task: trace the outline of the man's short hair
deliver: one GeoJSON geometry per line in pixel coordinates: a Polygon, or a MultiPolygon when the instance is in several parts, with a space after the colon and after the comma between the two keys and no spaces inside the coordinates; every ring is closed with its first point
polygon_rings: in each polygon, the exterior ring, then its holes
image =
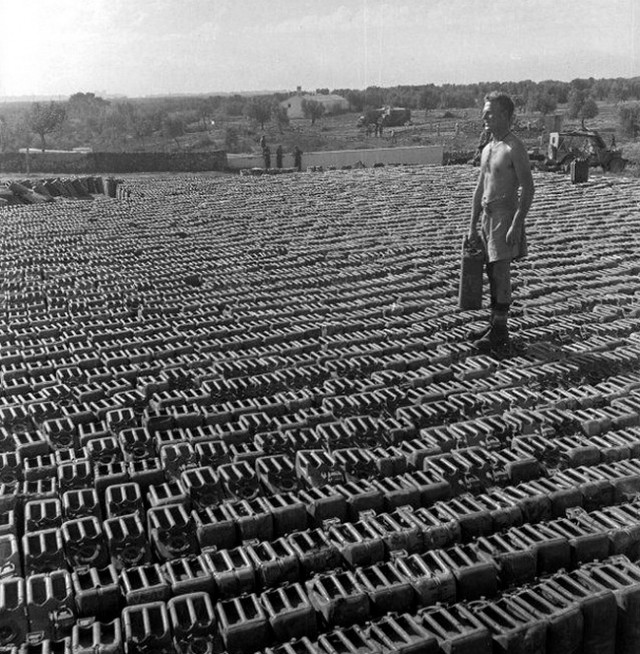
{"type": "Polygon", "coordinates": [[[508,118],[511,119],[515,110],[515,106],[510,96],[506,93],[498,91],[493,91],[485,96],[485,102],[496,103],[502,110],[507,112],[508,118]]]}

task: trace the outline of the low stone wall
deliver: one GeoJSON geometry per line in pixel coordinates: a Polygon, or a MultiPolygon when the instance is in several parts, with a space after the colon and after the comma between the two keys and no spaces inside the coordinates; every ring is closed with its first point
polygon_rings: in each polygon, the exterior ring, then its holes
{"type": "MultiPolygon", "coordinates": [[[[404,164],[443,165],[443,146],[410,146],[408,147],[398,147],[367,149],[331,151],[323,151],[304,153],[302,157],[302,168],[317,166],[340,168],[344,166],[353,166],[359,162],[368,167],[372,167],[376,164],[383,164],[387,165],[404,164]]],[[[228,155],[228,167],[235,170],[246,168],[263,167],[264,161],[261,155],[228,155]]],[[[289,153],[283,157],[283,168],[290,168],[294,166],[293,156],[289,153]]],[[[271,164],[275,168],[275,155],[272,151],[271,164]]]]}
{"type": "MultiPolygon", "coordinates": [[[[149,152],[123,153],[99,152],[85,153],[41,153],[34,151],[29,154],[29,171],[33,173],[50,173],[75,175],[82,174],[148,172],[188,172],[221,171],[227,169],[227,156],[225,151],[182,153],[159,153],[149,152]]],[[[0,172],[27,173],[27,162],[25,153],[1,153],[0,158],[0,172]]]]}

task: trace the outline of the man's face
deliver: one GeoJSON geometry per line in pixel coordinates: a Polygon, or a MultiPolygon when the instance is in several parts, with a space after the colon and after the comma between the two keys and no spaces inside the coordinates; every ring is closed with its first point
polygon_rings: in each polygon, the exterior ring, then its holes
{"type": "Polygon", "coordinates": [[[508,122],[506,112],[499,107],[498,103],[488,101],[484,104],[482,117],[486,129],[494,133],[497,131],[501,131],[508,122]]]}

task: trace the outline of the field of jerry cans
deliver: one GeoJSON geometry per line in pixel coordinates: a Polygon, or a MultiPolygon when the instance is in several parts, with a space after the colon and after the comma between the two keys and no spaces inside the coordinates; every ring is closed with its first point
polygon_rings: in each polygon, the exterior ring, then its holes
{"type": "Polygon", "coordinates": [[[488,309],[461,312],[457,306],[459,260],[477,171],[470,167],[396,167],[256,177],[191,175],[130,177],[123,197],[6,207],[0,211],[0,654],[206,654],[533,653],[636,654],[640,651],[640,202],[638,180],[601,176],[573,186],[567,176],[535,173],[536,195],[527,223],[530,257],[515,265],[511,351],[486,355],[473,351],[465,332],[486,320],[488,309]]]}

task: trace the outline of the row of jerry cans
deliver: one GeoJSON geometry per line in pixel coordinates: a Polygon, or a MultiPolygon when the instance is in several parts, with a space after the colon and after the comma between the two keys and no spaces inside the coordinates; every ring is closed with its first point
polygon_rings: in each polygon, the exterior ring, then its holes
{"type": "MultiPolygon", "coordinates": [[[[189,443],[172,440],[162,447],[164,458],[135,458],[127,463],[121,460],[122,451],[115,437],[106,436],[89,440],[87,449],[100,444],[100,458],[108,455],[110,463],[96,463],[92,466],[89,459],[60,459],[68,451],[36,456],[35,479],[19,482],[25,473],[20,456],[7,452],[0,454],[0,479],[9,490],[18,485],[9,495],[23,497],[25,502],[94,487],[102,494],[111,486],[132,482],[147,490],[151,484],[161,489],[166,482],[176,482],[200,505],[219,500],[254,499],[262,492],[294,492],[330,483],[373,484],[388,501],[394,480],[413,482],[418,470],[402,473],[408,469],[422,468],[425,473],[450,485],[455,495],[467,479],[480,489],[493,485],[526,481],[540,477],[543,470],[585,464],[591,466],[599,463],[602,457],[588,438],[566,437],[552,442],[541,436],[530,435],[513,439],[513,448],[503,448],[498,441],[489,450],[475,447],[439,452],[451,445],[447,432],[443,441],[439,429],[423,430],[419,439],[405,441],[398,447],[368,449],[348,448],[338,450],[333,454],[319,449],[297,451],[295,461],[284,455],[259,456],[263,450],[246,448],[239,463],[223,463],[229,458],[228,449],[221,441],[202,441],[193,446],[189,443]],[[60,475],[60,483],[48,476],[40,479],[39,470],[46,468],[45,457],[60,475]],[[374,481],[363,481],[360,476],[368,477],[374,481]]],[[[628,428],[596,439],[599,446],[605,445],[605,463],[634,456],[637,428],[628,428]]],[[[469,430],[486,437],[485,444],[501,429],[508,429],[500,418],[489,418],[474,425],[468,424],[469,430]]],[[[449,427],[453,431],[463,425],[449,427]]]]}
{"type": "MultiPolygon", "coordinates": [[[[489,451],[476,447],[441,452],[440,444],[433,433],[428,437],[406,441],[399,447],[367,449],[350,447],[338,449],[331,453],[323,449],[299,449],[293,458],[285,454],[262,455],[262,449],[233,446],[229,449],[222,441],[204,441],[195,445],[175,440],[161,448],[161,457],[142,458],[127,462],[120,460],[121,452],[116,438],[107,436],[90,440],[87,446],[88,455],[98,461],[92,465],[90,457],[61,462],[53,453],[24,458],[8,452],[0,454],[0,481],[9,487],[17,485],[24,504],[39,490],[44,494],[32,498],[43,499],[52,495],[63,495],[94,488],[102,494],[112,487],[138,483],[137,495],[148,489],[150,506],[157,503],[153,492],[170,492],[165,501],[170,501],[175,489],[180,497],[186,495],[200,508],[218,502],[256,499],[262,494],[297,492],[330,484],[337,485],[347,498],[358,493],[358,486],[368,486],[366,492],[376,493],[380,503],[393,503],[402,486],[410,484],[423,486],[427,474],[435,485],[447,483],[456,494],[467,483],[479,488],[541,477],[541,468],[535,455],[541,457],[540,449],[529,448],[534,454],[526,452],[526,441],[519,450],[497,449],[489,451]],[[142,478],[135,468],[147,462],[149,470],[154,461],[157,474],[142,478]],[[235,451],[236,464],[228,462],[235,451]]],[[[137,449],[148,453],[149,445],[139,440],[137,449]]],[[[111,503],[116,508],[118,500],[113,489],[111,503]]]]}
{"type": "Polygon", "coordinates": [[[500,652],[515,654],[547,652],[554,654],[576,653],[595,654],[634,653],[640,648],[640,632],[637,621],[637,606],[640,596],[640,579],[638,567],[622,556],[605,561],[588,564],[573,572],[561,572],[532,586],[514,591],[494,600],[484,600],[427,608],[412,616],[405,615],[388,617],[370,624],[337,630],[321,636],[315,641],[303,639],[266,649],[267,654],[338,654],[399,652],[403,654],[453,652],[480,654],[500,652]]]}
{"type": "MultiPolygon", "coordinates": [[[[66,417],[46,418],[53,413],[43,413],[46,405],[50,405],[51,410],[55,409],[54,402],[29,403],[35,410],[40,407],[42,427],[55,445],[62,446],[77,438],[73,433],[75,427],[69,427],[69,420],[84,423],[96,419],[96,412],[105,418],[110,418],[115,430],[137,425],[139,419],[127,404],[145,404],[144,398],[140,396],[137,401],[135,394],[130,397],[119,398],[126,405],[118,409],[118,404],[113,402],[109,403],[104,399],[86,405],[84,412],[80,408],[72,415],[65,409],[66,417]]],[[[604,430],[607,424],[631,424],[636,414],[633,407],[634,397],[617,399],[626,406],[610,407],[602,410],[613,412],[611,416],[594,417],[590,415],[581,416],[580,427],[589,433],[595,429],[604,430]]],[[[451,400],[446,400],[439,411],[434,411],[438,406],[431,408],[429,415],[420,415],[412,416],[416,424],[423,426],[431,424],[441,424],[445,421],[455,420],[458,413],[466,408],[451,405],[451,400]]],[[[23,430],[32,418],[24,408],[14,404],[3,408],[1,417],[6,428],[13,430],[23,430]]],[[[206,418],[200,409],[192,405],[190,414],[185,416],[174,415],[165,412],[163,424],[169,427],[179,424],[186,425],[185,421],[194,421],[195,425],[202,423],[206,418]]],[[[436,388],[429,388],[415,397],[416,402],[427,398],[436,388]]],[[[160,417],[147,416],[146,421],[150,424],[159,423],[160,417]]],[[[394,401],[392,397],[375,400],[388,407],[389,401],[394,401]]],[[[126,394],[132,388],[127,382],[122,385],[122,392],[126,394]]],[[[353,405],[348,411],[361,412],[364,408],[353,405]]],[[[416,407],[404,407],[397,411],[416,411],[416,407]]],[[[506,389],[503,394],[509,395],[516,391],[506,389]]],[[[339,398],[327,398],[327,401],[337,402],[339,398]]],[[[183,397],[184,403],[189,405],[189,397],[183,397]]],[[[255,412],[260,412],[260,405],[255,405],[255,412]]],[[[362,394],[361,400],[369,402],[362,394]]],[[[465,409],[473,411],[472,405],[465,409]]],[[[503,403],[510,399],[505,396],[503,403]]],[[[388,395],[392,389],[386,389],[388,395]]],[[[373,391],[378,394],[383,391],[373,391]]]]}
{"type": "MultiPolygon", "coordinates": [[[[131,289],[129,300],[116,299],[119,293],[97,292],[90,291],[93,300],[87,296],[81,301],[75,299],[70,291],[67,297],[57,295],[53,298],[48,298],[48,302],[81,314],[86,310],[89,303],[116,313],[121,312],[132,311],[135,305],[152,304],[152,298],[150,294],[145,295],[135,292],[131,289]]],[[[257,339],[256,344],[287,345],[292,339],[303,338],[312,328],[310,324],[304,330],[270,332],[266,322],[264,334],[247,335],[248,340],[244,341],[241,335],[235,340],[223,342],[231,349],[237,350],[249,346],[253,339],[257,339]]],[[[7,297],[4,302],[6,310],[17,317],[20,311],[28,309],[45,312],[46,306],[44,302],[37,302],[23,290],[7,297]]],[[[363,308],[358,311],[346,300],[343,305],[334,307],[331,315],[327,316],[327,320],[335,320],[337,325],[344,322],[357,322],[359,312],[361,320],[367,318],[369,311],[363,308]]],[[[539,320],[533,321],[521,318],[521,337],[527,341],[535,341],[543,334],[544,322],[539,320]],[[539,328],[533,327],[534,324],[541,324],[539,328]]],[[[422,298],[395,309],[395,314],[415,317],[420,314],[420,306],[435,301],[431,293],[421,293],[422,298]]],[[[170,311],[166,294],[158,298],[158,313],[168,315],[170,311]]],[[[615,312],[610,311],[605,315],[608,321],[611,317],[625,321],[624,314],[619,307],[615,312]]],[[[566,323],[560,331],[553,329],[549,333],[559,334],[565,332],[565,337],[576,328],[566,323]],[[568,334],[565,327],[570,329],[568,334]]],[[[174,308],[177,313],[184,305],[184,298],[176,291],[176,303],[174,308]]],[[[450,337],[457,328],[451,325],[442,325],[441,329],[450,337]]],[[[254,308],[249,315],[254,322],[262,317],[260,311],[254,308]]],[[[385,305],[381,302],[378,311],[380,318],[385,318],[385,305]]],[[[606,334],[619,332],[618,326],[600,331],[606,334]]],[[[595,321],[605,319],[601,311],[592,316],[595,321]]],[[[345,326],[332,328],[347,331],[345,326]]],[[[396,289],[395,294],[403,293],[402,289],[396,289]]],[[[191,280],[193,276],[186,276],[186,280],[191,280]]],[[[174,337],[181,332],[173,331],[174,337]]],[[[380,326],[386,327],[384,320],[380,326]]],[[[200,339],[202,331],[198,330],[200,339]]],[[[568,312],[569,317],[575,315],[568,312]]],[[[150,306],[147,311],[152,311],[150,306]]]]}
{"type": "MultiPolygon", "coordinates": [[[[165,326],[162,335],[170,342],[179,338],[184,345],[190,344],[205,353],[200,344],[207,342],[207,333],[212,344],[228,352],[233,351],[246,356],[257,346],[273,356],[286,356],[298,352],[318,350],[321,346],[327,352],[349,356],[349,351],[341,351],[372,339],[382,347],[387,342],[409,352],[421,344],[414,339],[439,334],[439,341],[450,340],[456,329],[463,326],[464,320],[451,320],[449,316],[448,323],[429,330],[413,329],[408,335],[400,333],[394,338],[392,329],[382,321],[378,328],[373,324],[354,334],[351,341],[348,325],[341,326],[345,333],[334,336],[320,336],[317,320],[312,320],[308,325],[297,324],[295,329],[273,331],[273,320],[265,321],[263,331],[254,326],[248,333],[241,328],[225,329],[224,325],[213,326],[208,330],[194,322],[188,322],[193,328],[180,329],[175,323],[165,326]]],[[[139,318],[131,309],[122,311],[124,319],[116,319],[116,313],[111,318],[82,327],[76,326],[80,318],[68,325],[64,315],[57,321],[42,308],[42,317],[53,322],[54,328],[29,331],[29,327],[22,327],[17,310],[9,308],[13,295],[5,297],[6,308],[15,327],[6,336],[8,342],[19,342],[38,349],[34,360],[45,362],[50,347],[51,357],[61,357],[80,347],[92,349],[94,354],[120,349],[126,352],[130,349],[140,350],[163,343],[149,332],[148,320],[139,318]],[[143,332],[147,336],[134,338],[132,328],[143,332]],[[129,328],[126,333],[122,331],[123,324],[129,328]],[[25,342],[31,332],[34,338],[25,342]]],[[[577,324],[572,316],[560,318],[550,325],[550,318],[522,316],[513,319],[519,330],[519,339],[534,342],[546,334],[549,340],[566,343],[567,353],[571,353],[571,348],[578,348],[575,352],[598,349],[606,342],[610,350],[616,343],[615,337],[627,336],[633,333],[637,319],[617,316],[615,321],[598,328],[599,339],[588,339],[580,346],[574,343],[576,336],[593,325],[577,324]]],[[[40,291],[32,290],[15,296],[23,303],[30,301],[32,323],[40,321],[33,308],[43,304],[40,291]]],[[[260,313],[254,309],[251,315],[252,325],[259,325],[260,313]]],[[[374,354],[375,350],[370,345],[360,352],[374,354]]],[[[423,342],[418,351],[425,352],[423,342]]],[[[88,291],[83,291],[85,303],[88,291]]]]}
{"type": "Polygon", "coordinates": [[[26,644],[21,646],[6,645],[0,651],[7,654],[153,654],[217,654],[224,651],[230,654],[248,654],[272,645],[266,652],[301,652],[335,654],[348,654],[354,652],[391,653],[438,652],[438,642],[445,646],[490,644],[489,631],[457,604],[450,608],[438,607],[414,616],[396,613],[362,625],[319,632],[312,606],[296,595],[296,587],[290,586],[264,601],[264,607],[251,595],[241,597],[214,608],[207,593],[194,593],[164,602],[158,601],[125,608],[120,619],[106,623],[87,621],[76,624],[68,637],[55,640],[45,639],[39,634],[31,634],[26,644]]]}
{"type": "Polygon", "coordinates": [[[586,564],[571,572],[561,572],[495,598],[428,606],[413,613],[399,611],[376,618],[358,611],[357,602],[341,604],[341,609],[352,614],[355,624],[318,623],[314,608],[295,585],[280,588],[266,596],[245,595],[214,606],[206,593],[199,592],[125,608],[120,619],[105,623],[88,621],[77,623],[63,640],[51,641],[43,638],[44,634],[30,634],[31,645],[6,645],[4,652],[84,654],[91,652],[122,654],[216,653],[224,650],[230,654],[262,650],[268,654],[384,654],[394,652],[404,654],[438,654],[442,652],[489,654],[498,651],[508,654],[536,653],[633,654],[640,648],[640,631],[637,620],[637,606],[640,601],[640,570],[624,556],[618,556],[604,561],[586,564]]]}
{"type": "MultiPolygon", "coordinates": [[[[471,528],[472,519],[479,526],[483,516],[469,516],[466,539],[473,538],[468,544],[453,544],[465,536],[460,525],[433,525],[428,544],[417,527],[419,518],[428,519],[424,511],[418,511],[413,522],[405,511],[403,524],[389,516],[386,524],[382,516],[367,516],[361,523],[330,526],[327,537],[319,530],[298,533],[280,541],[282,550],[274,549],[276,542],[218,551],[165,563],[163,568],[154,563],[126,569],[118,575],[114,565],[104,569],[82,568],[71,573],[61,570],[27,577],[26,608],[31,623],[46,631],[46,624],[65,626],[74,623],[76,609],[82,615],[107,615],[120,607],[123,600],[130,605],[169,598],[172,593],[188,593],[197,588],[224,601],[255,590],[309,579],[305,590],[310,602],[329,624],[348,624],[359,621],[361,613],[384,613],[394,605],[410,609],[417,603],[424,606],[440,601],[470,600],[495,596],[498,589],[530,583],[536,576],[570,568],[614,554],[627,554],[635,559],[640,553],[639,511],[637,503],[612,507],[589,514],[585,512],[539,524],[527,523],[493,535],[471,528]],[[381,538],[383,526],[389,531],[381,538]]],[[[1,614],[8,623],[25,616],[24,587],[21,577],[10,577],[0,582],[4,591],[1,614]]]]}
{"type": "MultiPolygon", "coordinates": [[[[107,348],[107,344],[100,345],[97,349],[83,346],[84,350],[92,351],[94,358],[100,354],[107,355],[119,351],[120,353],[119,357],[124,361],[130,361],[129,353],[139,359],[144,359],[144,352],[148,353],[147,360],[151,356],[149,348],[153,342],[154,347],[158,344],[157,340],[141,341],[139,345],[130,353],[124,346],[124,345],[115,340],[107,348]]],[[[60,356],[64,356],[65,352],[71,357],[71,352],[65,349],[64,346],[58,346],[57,350],[49,343],[39,349],[42,350],[38,356],[43,364],[46,362],[46,353],[49,349],[53,348],[51,352],[51,357],[57,360],[60,356]]],[[[173,332],[169,329],[164,339],[167,345],[172,344],[172,342],[179,338],[182,348],[193,348],[184,338],[179,332],[173,332]]],[[[394,365],[401,365],[400,359],[394,363],[390,360],[386,361],[382,359],[370,358],[367,365],[382,369],[388,368],[393,369],[394,365]]],[[[420,364],[421,360],[416,360],[414,354],[413,358],[409,357],[401,367],[414,367],[420,364]]],[[[235,374],[231,371],[227,370],[226,377],[242,376],[242,369],[239,369],[235,374]]],[[[104,358],[99,361],[110,365],[115,364],[117,360],[112,357],[107,361],[104,358]]],[[[309,340],[305,347],[313,350],[315,341],[309,340]]],[[[423,358],[426,357],[423,363],[429,361],[432,356],[428,352],[424,352],[423,358]]],[[[213,344],[218,350],[226,345],[222,342],[213,344]]],[[[229,366],[238,365],[237,362],[229,361],[225,365],[229,366]]],[[[277,349],[273,351],[273,355],[278,355],[279,351],[277,349]]],[[[16,369],[15,371],[9,371],[16,374],[20,371],[16,369]]],[[[482,374],[486,375],[488,371],[486,369],[482,374]]],[[[105,326],[103,330],[108,331],[108,327],[105,326]]],[[[201,356],[205,356],[205,352],[201,352],[201,356]]],[[[299,350],[303,346],[299,344],[299,350]]],[[[18,361],[13,365],[18,365],[18,361]]],[[[406,357],[407,353],[402,355],[406,357]]],[[[78,345],[73,348],[77,349],[78,345]]],[[[118,332],[116,326],[116,334],[118,332]]],[[[297,339],[294,343],[298,343],[297,339]]],[[[412,346],[416,346],[414,342],[412,346]]],[[[73,359],[69,363],[73,363],[73,359]]],[[[250,344],[247,341],[247,346],[250,344]]]]}
{"type": "MultiPolygon", "coordinates": [[[[590,510],[622,501],[640,490],[640,465],[637,460],[630,459],[609,464],[567,469],[549,478],[534,479],[490,493],[452,496],[451,486],[441,475],[419,478],[415,473],[388,479],[387,487],[360,480],[314,487],[298,493],[259,497],[191,510],[191,499],[179,484],[161,484],[149,496],[155,504],[146,511],[146,529],[140,519],[145,512],[139,485],[118,483],[106,487],[108,515],[112,516],[103,522],[95,491],[73,491],[75,499],[91,503],[76,507],[76,518],[63,520],[62,507],[54,487],[44,490],[45,480],[39,480],[40,498],[20,504],[19,487],[8,487],[2,497],[5,510],[0,539],[11,554],[7,559],[28,573],[43,572],[68,565],[72,568],[96,564],[105,565],[111,560],[122,566],[122,555],[134,543],[142,560],[148,560],[151,554],[162,562],[188,554],[196,554],[204,547],[232,546],[260,535],[266,539],[302,528],[309,522],[320,524],[326,519],[358,521],[363,511],[373,511],[373,515],[381,515],[395,506],[407,504],[452,520],[468,529],[471,522],[467,516],[487,516],[489,529],[517,506],[530,520],[548,504],[552,515],[561,515],[566,508],[578,506],[590,510]],[[18,546],[19,521],[22,510],[27,529],[18,546]],[[78,515],[83,509],[93,509],[100,515],[78,515]],[[166,487],[168,494],[158,494],[166,487]]],[[[66,504],[70,503],[70,496],[65,494],[66,504]]],[[[199,499],[208,501],[206,493],[199,499]]]]}
{"type": "MultiPolygon", "coordinates": [[[[518,442],[548,437],[555,441],[564,436],[573,437],[575,443],[594,437],[615,438],[622,433],[627,440],[631,440],[640,422],[640,402],[636,390],[615,398],[606,405],[601,401],[595,406],[582,409],[550,408],[541,403],[536,406],[534,393],[518,393],[523,399],[522,408],[513,409],[514,404],[507,401],[513,393],[497,392],[476,396],[472,401],[464,394],[453,396],[447,400],[447,404],[461,406],[462,410],[475,412],[473,404],[479,402],[491,407],[498,415],[481,415],[475,418],[440,424],[445,421],[442,416],[434,417],[440,403],[434,401],[428,405],[399,409],[397,413],[398,418],[420,427],[420,438],[437,438],[439,447],[445,450],[473,445],[486,444],[492,439],[498,447],[505,447],[513,437],[518,442]],[[428,427],[429,422],[437,423],[428,427]]],[[[570,439],[560,441],[566,444],[565,450],[571,450],[570,439]]]]}
{"type": "Polygon", "coordinates": [[[602,463],[611,463],[624,460],[640,458],[640,428],[635,426],[628,428],[610,431],[605,434],[593,436],[579,435],[552,437],[539,434],[524,436],[519,436],[513,439],[512,446],[518,451],[533,457],[547,470],[570,468],[596,465],[602,463]]]}
{"type": "MultiPolygon", "coordinates": [[[[335,315],[336,325],[327,324],[322,329],[316,325],[323,318],[316,310],[308,323],[296,321],[295,328],[276,329],[272,317],[262,318],[261,310],[253,304],[248,307],[247,320],[251,319],[251,329],[247,330],[233,325],[217,311],[218,301],[209,303],[209,314],[205,300],[197,299],[203,315],[202,321],[197,321],[197,313],[171,322],[162,332],[166,338],[189,337],[187,341],[196,345],[208,336],[229,352],[234,351],[247,357],[254,345],[273,355],[312,350],[321,345],[325,351],[348,356],[347,348],[367,344],[362,353],[375,351],[374,342],[383,348],[386,342],[397,345],[404,349],[413,349],[419,344],[415,339],[438,335],[438,341],[451,340],[449,331],[465,325],[466,319],[449,315],[429,327],[413,328],[409,333],[395,330],[383,319],[359,325],[362,329],[355,331],[348,323],[356,321],[335,315]],[[340,329],[341,333],[325,334],[318,340],[321,333],[340,329]]],[[[40,355],[44,355],[46,348],[54,343],[61,344],[100,345],[100,349],[138,347],[159,342],[151,338],[150,327],[158,320],[150,317],[138,316],[135,312],[122,310],[122,318],[113,312],[100,321],[93,313],[85,318],[79,315],[69,324],[69,318],[63,311],[57,321],[55,312],[42,311],[42,317],[37,316],[33,305],[41,293],[36,285],[29,290],[22,284],[14,282],[10,285],[16,291],[5,299],[5,303],[19,299],[18,290],[25,296],[23,301],[31,300],[31,311],[24,321],[33,323],[48,318],[53,327],[45,330],[23,325],[18,310],[10,310],[9,321],[14,327],[7,333],[6,342],[23,342],[32,333],[31,347],[38,346],[38,339],[42,338],[40,355]],[[131,327],[147,336],[135,337],[131,327]],[[123,324],[129,328],[129,333],[122,333],[123,324]],[[78,322],[90,321],[88,325],[78,326],[78,322]]],[[[523,315],[514,317],[513,321],[526,340],[535,340],[535,329],[547,330],[554,341],[563,336],[567,344],[586,329],[608,338],[633,334],[636,318],[617,315],[615,321],[602,324],[589,322],[589,314],[585,314],[584,320],[577,320],[574,306],[568,306],[566,311],[556,309],[557,320],[552,321],[549,316],[523,315]]],[[[83,297],[95,296],[96,301],[102,296],[107,303],[108,290],[98,293],[90,289],[83,289],[83,297]]],[[[181,289],[176,295],[184,300],[185,291],[181,289]]],[[[592,347],[601,347],[603,340],[593,342],[592,347]]],[[[166,293],[160,296],[159,300],[167,301],[166,293]]],[[[115,288],[115,294],[121,294],[123,289],[115,288]]],[[[582,349],[590,347],[588,338],[582,349]]],[[[108,283],[102,283],[101,288],[108,288],[108,283]]],[[[616,342],[608,340],[610,348],[616,342]]]]}

